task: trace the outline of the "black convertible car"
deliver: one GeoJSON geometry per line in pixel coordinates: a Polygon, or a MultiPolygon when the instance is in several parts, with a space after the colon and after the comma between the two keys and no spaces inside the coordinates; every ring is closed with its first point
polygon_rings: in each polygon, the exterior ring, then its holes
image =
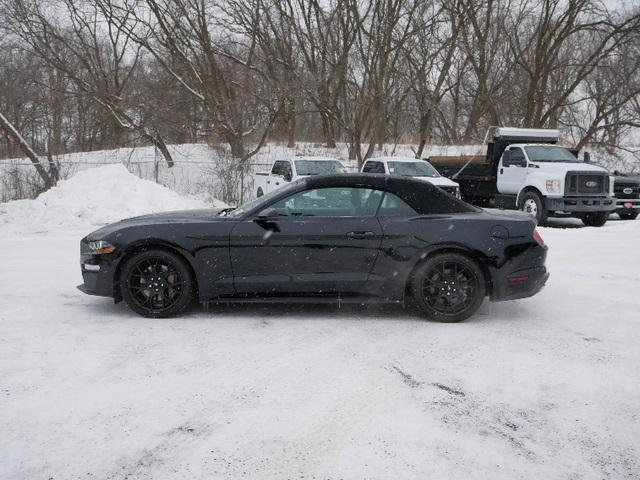
{"type": "Polygon", "coordinates": [[[93,232],[81,241],[82,292],[114,298],[116,302],[124,299],[132,310],[147,317],[166,317],[180,314],[196,297],[201,303],[240,302],[390,302],[416,305],[429,319],[446,322],[463,321],[476,311],[486,296],[495,301],[531,297],[543,287],[548,277],[545,265],[547,248],[535,229],[534,220],[524,214],[482,210],[464,203],[429,183],[408,178],[366,174],[307,177],[235,209],[182,211],[148,215],[120,221],[93,232]]]}

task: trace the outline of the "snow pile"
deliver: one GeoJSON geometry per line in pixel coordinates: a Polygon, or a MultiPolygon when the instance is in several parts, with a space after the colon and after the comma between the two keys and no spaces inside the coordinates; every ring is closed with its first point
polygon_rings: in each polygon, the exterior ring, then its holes
{"type": "Polygon", "coordinates": [[[42,194],[35,199],[19,200],[0,204],[0,232],[42,232],[54,230],[99,226],[125,218],[163,211],[221,206],[223,204],[209,205],[198,199],[184,197],[165,187],[150,181],[141,179],[130,173],[123,164],[116,164],[80,171],[68,180],[62,181],[55,187],[42,194]]]}

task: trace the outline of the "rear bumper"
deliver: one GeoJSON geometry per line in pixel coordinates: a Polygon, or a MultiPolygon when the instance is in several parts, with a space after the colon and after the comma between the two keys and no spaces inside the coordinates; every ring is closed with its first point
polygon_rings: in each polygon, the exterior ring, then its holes
{"type": "Polygon", "coordinates": [[[604,197],[589,197],[575,196],[577,197],[545,198],[545,209],[548,211],[556,211],[582,213],[609,211],[614,211],[616,208],[615,198],[610,196],[604,197]]]}
{"type": "Polygon", "coordinates": [[[549,277],[549,273],[546,268],[545,263],[548,247],[535,245],[529,248],[503,266],[492,270],[492,286],[490,296],[491,301],[504,301],[530,297],[538,293],[545,285],[549,277]]]}

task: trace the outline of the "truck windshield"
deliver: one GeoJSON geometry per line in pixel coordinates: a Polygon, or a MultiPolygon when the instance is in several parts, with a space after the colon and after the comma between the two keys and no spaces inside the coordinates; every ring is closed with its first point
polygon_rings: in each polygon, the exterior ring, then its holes
{"type": "Polygon", "coordinates": [[[579,161],[568,149],[556,146],[530,146],[525,148],[527,155],[532,162],[566,162],[575,163],[579,161]]]}
{"type": "Polygon", "coordinates": [[[339,173],[343,171],[345,167],[340,161],[336,160],[297,160],[295,163],[297,175],[301,176],[316,175],[339,173]]]}
{"type": "Polygon", "coordinates": [[[440,176],[436,169],[432,165],[425,161],[407,162],[388,161],[389,174],[417,177],[438,177],[440,176]]]}

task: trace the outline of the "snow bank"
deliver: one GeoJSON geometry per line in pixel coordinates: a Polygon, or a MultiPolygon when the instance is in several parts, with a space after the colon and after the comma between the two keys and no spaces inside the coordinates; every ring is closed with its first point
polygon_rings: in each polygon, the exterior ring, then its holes
{"type": "Polygon", "coordinates": [[[0,204],[0,232],[44,232],[54,230],[99,226],[129,217],[163,211],[222,206],[220,202],[215,205],[209,205],[198,199],[184,197],[165,187],[150,181],[141,179],[130,173],[123,164],[115,164],[81,171],[72,177],[34,199],[12,201],[0,204]]]}

